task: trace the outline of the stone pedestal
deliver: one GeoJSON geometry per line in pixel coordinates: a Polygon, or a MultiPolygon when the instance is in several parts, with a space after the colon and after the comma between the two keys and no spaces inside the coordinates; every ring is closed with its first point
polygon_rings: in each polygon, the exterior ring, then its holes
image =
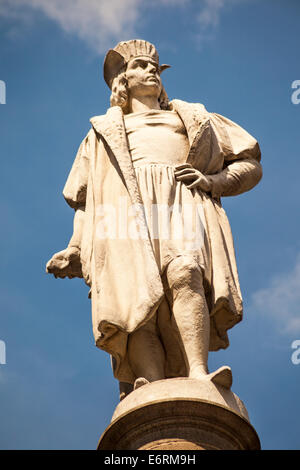
{"type": "Polygon", "coordinates": [[[210,380],[199,380],[184,378],[175,378],[151,383],[143,386],[129,394],[116,408],[111,423],[100,438],[98,450],[260,450],[260,442],[255,430],[250,423],[247,411],[241,400],[230,390],[218,385],[213,384],[210,380]]]}

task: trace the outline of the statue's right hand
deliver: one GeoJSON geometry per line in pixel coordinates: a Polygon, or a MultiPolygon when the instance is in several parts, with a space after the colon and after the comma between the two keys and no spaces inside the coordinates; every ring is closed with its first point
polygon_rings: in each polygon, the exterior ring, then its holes
{"type": "Polygon", "coordinates": [[[66,249],[54,254],[52,258],[48,262],[46,266],[46,272],[52,274],[56,277],[62,278],[69,277],[67,278],[79,277],[83,277],[82,274],[81,264],[80,257],[80,249],[73,247],[68,247],[66,249]]]}

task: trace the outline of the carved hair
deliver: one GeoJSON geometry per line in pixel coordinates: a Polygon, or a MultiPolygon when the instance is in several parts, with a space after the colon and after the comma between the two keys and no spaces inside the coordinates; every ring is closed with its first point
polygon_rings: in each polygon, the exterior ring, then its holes
{"type": "MultiPolygon", "coordinates": [[[[126,76],[126,72],[122,71],[117,77],[115,77],[112,83],[112,91],[110,101],[111,106],[120,106],[125,114],[129,113],[128,112],[128,82],[126,76]]],[[[158,99],[160,106],[162,110],[169,110],[169,100],[166,92],[163,86],[162,87],[161,93],[158,99]]]]}

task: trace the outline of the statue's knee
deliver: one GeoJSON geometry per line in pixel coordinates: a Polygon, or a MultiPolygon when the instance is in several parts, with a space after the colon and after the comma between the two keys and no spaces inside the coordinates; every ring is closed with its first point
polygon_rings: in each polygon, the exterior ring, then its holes
{"type": "Polygon", "coordinates": [[[190,286],[196,281],[197,283],[202,282],[203,278],[202,274],[202,270],[197,262],[193,257],[184,255],[175,258],[168,266],[166,273],[169,287],[174,289],[178,289],[186,286],[190,286]]]}

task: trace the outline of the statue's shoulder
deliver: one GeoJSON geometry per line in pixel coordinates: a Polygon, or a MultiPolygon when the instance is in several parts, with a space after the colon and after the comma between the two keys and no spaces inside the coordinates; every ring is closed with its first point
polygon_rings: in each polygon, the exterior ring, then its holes
{"type": "Polygon", "coordinates": [[[106,134],[115,131],[115,125],[122,125],[123,119],[123,114],[122,109],[118,106],[115,106],[108,108],[106,114],[95,116],[90,119],[90,121],[95,132],[99,134],[106,134]]]}
{"type": "Polygon", "coordinates": [[[97,115],[90,118],[90,122],[91,124],[93,129],[97,130],[98,127],[105,121],[106,115],[107,114],[102,114],[104,115],[97,115]]]}
{"type": "Polygon", "coordinates": [[[211,114],[207,112],[205,106],[200,103],[192,103],[181,100],[175,99],[170,102],[170,108],[178,113],[185,125],[187,129],[193,132],[199,125],[205,121],[209,120],[211,114]]]}
{"type": "Polygon", "coordinates": [[[178,99],[175,99],[170,102],[170,109],[177,111],[185,111],[185,112],[194,114],[195,113],[207,113],[207,111],[205,107],[202,103],[197,103],[189,102],[178,99]]]}

